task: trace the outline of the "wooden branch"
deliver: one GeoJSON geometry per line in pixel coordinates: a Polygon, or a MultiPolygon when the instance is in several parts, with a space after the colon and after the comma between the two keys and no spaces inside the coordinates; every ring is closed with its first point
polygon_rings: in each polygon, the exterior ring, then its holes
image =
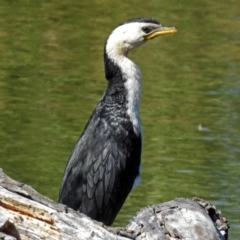
{"type": "Polygon", "coordinates": [[[197,198],[189,199],[179,198],[172,201],[149,207],[143,208],[130,223],[127,228],[129,230],[140,231],[146,239],[153,240],[157,239],[164,240],[182,239],[193,240],[227,240],[228,236],[228,229],[229,227],[226,219],[220,216],[220,212],[216,210],[216,208],[204,200],[197,198]]]}
{"type": "Polygon", "coordinates": [[[14,180],[10,178],[0,169],[0,239],[9,240],[23,240],[27,239],[36,240],[42,239],[55,240],[61,239],[72,240],[99,240],[103,239],[112,240],[125,240],[130,239],[143,240],[153,240],[157,239],[162,240],[185,239],[193,240],[197,239],[220,240],[227,240],[227,235],[229,226],[226,219],[221,217],[219,211],[209,203],[203,200],[196,198],[192,199],[176,199],[172,201],[154,206],[144,208],[138,212],[136,216],[130,222],[126,229],[107,227],[100,223],[93,220],[82,214],[55,202],[40,194],[30,187],[14,180]]]}

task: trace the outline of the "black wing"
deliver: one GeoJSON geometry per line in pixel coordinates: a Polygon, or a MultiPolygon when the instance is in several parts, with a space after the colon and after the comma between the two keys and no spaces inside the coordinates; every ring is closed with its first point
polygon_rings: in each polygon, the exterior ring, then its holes
{"type": "Polygon", "coordinates": [[[63,203],[70,207],[83,213],[94,219],[102,222],[109,226],[114,220],[118,212],[122,206],[127,196],[131,190],[135,179],[139,174],[139,170],[141,154],[141,134],[135,135],[132,124],[126,117],[120,121],[115,121],[112,115],[105,116],[101,111],[95,110],[89,122],[75,147],[65,170],[62,186],[60,192],[59,202],[63,203]]]}

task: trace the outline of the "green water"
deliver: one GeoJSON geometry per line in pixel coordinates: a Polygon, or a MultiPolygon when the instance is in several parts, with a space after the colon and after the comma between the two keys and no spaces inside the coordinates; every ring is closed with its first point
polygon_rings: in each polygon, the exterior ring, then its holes
{"type": "Polygon", "coordinates": [[[64,168],[73,146],[77,140],[97,102],[105,90],[106,84],[104,77],[102,57],[103,45],[110,32],[117,24],[130,18],[141,16],[152,16],[161,21],[163,25],[177,27],[180,31],[175,35],[160,37],[133,51],[129,56],[140,66],[143,76],[143,90],[141,104],[141,117],[144,133],[141,182],[130,195],[116,220],[114,225],[125,225],[135,212],[144,206],[170,200],[177,197],[188,197],[197,196],[210,201],[218,207],[231,224],[230,239],[239,239],[240,229],[239,185],[240,171],[240,18],[238,0],[222,1],[151,1],[79,1],[75,0],[61,1],[46,0],[40,1],[1,1],[0,8],[0,167],[13,178],[30,185],[43,194],[57,201],[59,188],[64,168]]]}

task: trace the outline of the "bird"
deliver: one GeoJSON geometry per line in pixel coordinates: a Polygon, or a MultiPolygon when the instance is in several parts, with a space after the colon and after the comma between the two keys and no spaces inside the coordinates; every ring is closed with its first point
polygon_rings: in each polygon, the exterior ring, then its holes
{"type": "Polygon", "coordinates": [[[100,222],[107,226],[112,224],[130,192],[139,179],[140,175],[142,144],[142,130],[139,113],[139,108],[141,89],[141,72],[137,65],[131,60],[128,57],[129,52],[135,48],[158,36],[175,33],[178,31],[175,27],[164,27],[155,19],[148,17],[141,17],[128,20],[117,26],[111,33],[106,41],[104,48],[104,54],[105,77],[108,83],[107,88],[92,114],[74,148],[68,161],[65,169],[61,186],[59,193],[59,202],[100,222]]]}

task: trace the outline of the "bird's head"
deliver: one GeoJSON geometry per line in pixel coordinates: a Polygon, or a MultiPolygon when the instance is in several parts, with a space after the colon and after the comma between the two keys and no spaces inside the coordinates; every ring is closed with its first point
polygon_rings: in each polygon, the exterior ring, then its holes
{"type": "Polygon", "coordinates": [[[141,45],[147,41],[147,40],[155,38],[155,37],[167,34],[176,33],[177,29],[173,27],[164,27],[157,21],[151,18],[141,17],[143,18],[137,18],[129,20],[121,24],[116,28],[113,31],[109,37],[106,44],[106,48],[107,52],[115,51],[114,54],[121,55],[127,55],[130,50],[141,45]]]}

